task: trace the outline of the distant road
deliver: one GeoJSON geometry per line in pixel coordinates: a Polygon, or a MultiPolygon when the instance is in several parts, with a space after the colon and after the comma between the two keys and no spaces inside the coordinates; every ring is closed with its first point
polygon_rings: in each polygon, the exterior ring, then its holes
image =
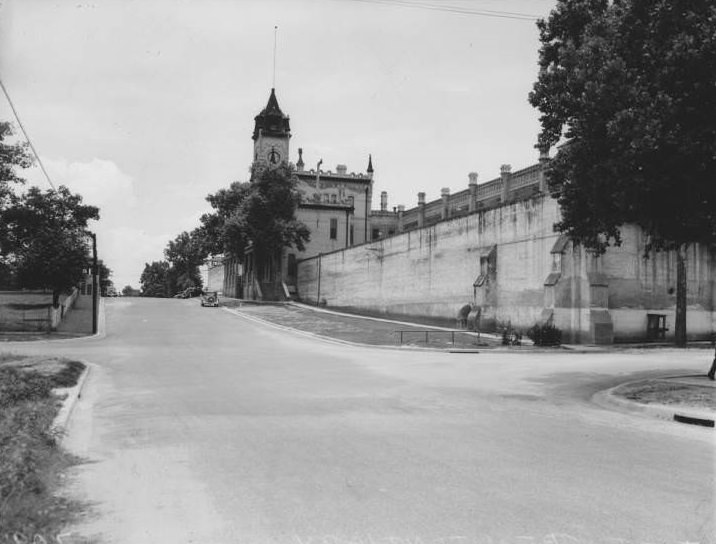
{"type": "Polygon", "coordinates": [[[93,503],[92,517],[75,529],[84,535],[101,534],[107,542],[127,544],[158,543],[432,544],[437,543],[617,543],[710,542],[714,534],[714,431],[605,411],[588,402],[594,392],[629,379],[659,374],[704,371],[707,357],[702,351],[651,350],[638,354],[451,354],[337,346],[263,326],[216,308],[200,308],[198,300],[157,300],[120,298],[108,300],[106,338],[18,347],[22,351],[47,351],[83,358],[96,364],[73,416],[67,446],[89,460],[74,472],[69,493],[93,503]]]}

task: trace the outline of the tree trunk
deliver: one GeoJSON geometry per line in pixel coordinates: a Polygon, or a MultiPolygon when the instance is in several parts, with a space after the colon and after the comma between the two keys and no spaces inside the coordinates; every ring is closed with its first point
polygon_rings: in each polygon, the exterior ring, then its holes
{"type": "Polygon", "coordinates": [[[686,347],[687,341],[686,315],[687,303],[686,261],[686,252],[687,244],[680,244],[677,249],[677,274],[676,297],[675,328],[675,342],[678,347],[686,347]]]}
{"type": "Polygon", "coordinates": [[[52,296],[52,305],[55,309],[59,308],[60,304],[60,292],[58,291],[53,291],[52,296]]]}

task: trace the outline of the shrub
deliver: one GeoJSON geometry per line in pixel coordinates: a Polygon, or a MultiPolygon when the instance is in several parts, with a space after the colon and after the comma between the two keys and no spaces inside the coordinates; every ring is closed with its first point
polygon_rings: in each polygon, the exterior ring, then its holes
{"type": "Polygon", "coordinates": [[[536,324],[527,331],[527,336],[533,341],[535,345],[542,346],[555,346],[561,344],[562,331],[551,323],[546,323],[540,324],[536,324]]]}
{"type": "Polygon", "coordinates": [[[522,337],[521,333],[514,329],[508,321],[507,326],[503,329],[502,338],[502,345],[513,346],[520,346],[522,337]]]}

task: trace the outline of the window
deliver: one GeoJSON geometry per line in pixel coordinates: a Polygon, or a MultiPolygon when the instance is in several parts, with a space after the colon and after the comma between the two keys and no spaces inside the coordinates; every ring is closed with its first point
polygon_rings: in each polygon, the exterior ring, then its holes
{"type": "Polygon", "coordinates": [[[330,195],[328,194],[323,194],[323,202],[325,203],[329,203],[330,199],[330,195]]]}
{"type": "Polygon", "coordinates": [[[348,196],[347,199],[347,201],[350,206],[354,206],[354,197],[352,196],[348,196]]]}
{"type": "Polygon", "coordinates": [[[330,221],[330,239],[335,240],[337,239],[338,222],[338,218],[331,218],[330,221]]]}
{"type": "Polygon", "coordinates": [[[335,194],[330,195],[331,203],[337,203],[337,195],[335,194]]]}

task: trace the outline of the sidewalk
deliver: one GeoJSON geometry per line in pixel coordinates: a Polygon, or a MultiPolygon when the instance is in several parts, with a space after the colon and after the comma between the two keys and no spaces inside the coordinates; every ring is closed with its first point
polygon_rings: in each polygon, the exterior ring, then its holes
{"type": "MultiPolygon", "coordinates": [[[[482,334],[479,339],[475,333],[464,332],[455,335],[455,344],[452,343],[451,329],[393,320],[353,315],[294,303],[272,304],[256,304],[235,299],[222,299],[222,305],[231,311],[250,319],[268,323],[276,327],[296,330],[325,339],[347,343],[397,349],[429,349],[452,352],[478,352],[483,350],[509,352],[521,351],[544,352],[561,348],[542,348],[531,346],[508,347],[501,345],[501,337],[494,335],[482,334]],[[400,333],[395,331],[404,331],[402,345],[400,341],[400,333]],[[425,330],[429,331],[426,343],[425,330]]],[[[673,376],[627,383],[595,395],[595,402],[614,408],[641,413],[655,417],[713,427],[716,416],[716,382],[709,380],[705,375],[710,362],[711,350],[705,350],[704,375],[673,376]]],[[[575,353],[599,353],[624,352],[625,346],[599,346],[591,351],[589,346],[570,346],[575,353]]]]}

